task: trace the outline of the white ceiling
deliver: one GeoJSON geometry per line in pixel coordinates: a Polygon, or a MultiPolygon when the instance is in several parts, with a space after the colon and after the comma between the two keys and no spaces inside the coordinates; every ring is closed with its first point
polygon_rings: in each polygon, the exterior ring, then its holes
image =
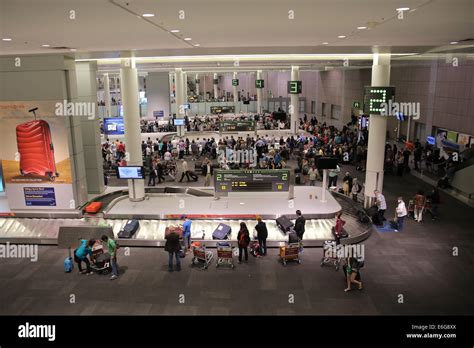
{"type": "Polygon", "coordinates": [[[0,55],[66,52],[70,50],[57,50],[41,47],[42,44],[75,48],[77,57],[107,57],[118,56],[121,51],[137,50],[137,55],[145,56],[150,52],[165,52],[174,55],[238,52],[253,53],[269,50],[285,52],[321,51],[370,52],[374,45],[386,47],[399,52],[412,52],[445,45],[451,41],[474,38],[474,0],[0,0],[0,37],[13,38],[10,42],[0,41],[0,55]],[[415,11],[406,13],[403,20],[397,19],[397,7],[409,7],[415,11]],[[151,13],[156,16],[146,20],[134,14],[151,13]],[[69,10],[75,10],[76,20],[69,19],[69,10]],[[181,33],[174,35],[168,33],[169,29],[180,29],[181,33]],[[371,30],[357,30],[356,26],[370,26],[371,30]],[[294,20],[288,19],[289,10],[294,11],[294,20]],[[179,19],[179,10],[184,10],[185,18],[179,19]],[[183,41],[184,36],[193,38],[190,43],[183,41]],[[346,35],[347,39],[338,39],[337,35],[346,35]],[[201,47],[193,47],[192,43],[199,43],[201,47]],[[330,42],[326,47],[321,42],[330,42]]]}

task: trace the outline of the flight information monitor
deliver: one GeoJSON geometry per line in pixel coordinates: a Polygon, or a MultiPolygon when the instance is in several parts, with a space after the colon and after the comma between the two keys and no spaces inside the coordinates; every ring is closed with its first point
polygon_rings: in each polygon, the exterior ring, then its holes
{"type": "Polygon", "coordinates": [[[235,106],[211,106],[210,109],[211,114],[232,113],[236,112],[235,111],[235,106]]]}
{"type": "Polygon", "coordinates": [[[257,169],[253,170],[214,170],[214,186],[216,192],[285,192],[289,191],[289,183],[290,171],[285,169],[257,169]]]}
{"type": "Polygon", "coordinates": [[[120,179],[144,179],[144,168],[141,166],[120,166],[118,167],[117,168],[117,177],[120,179]]]}
{"type": "Polygon", "coordinates": [[[234,120],[230,121],[220,121],[219,124],[219,130],[222,132],[241,132],[254,131],[255,129],[255,121],[243,121],[234,120]]]}

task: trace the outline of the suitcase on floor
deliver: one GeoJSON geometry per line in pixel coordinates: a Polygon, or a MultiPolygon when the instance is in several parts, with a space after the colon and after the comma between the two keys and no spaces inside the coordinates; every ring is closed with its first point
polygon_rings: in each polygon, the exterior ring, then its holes
{"type": "Polygon", "coordinates": [[[170,233],[174,232],[177,233],[180,239],[183,238],[183,233],[184,231],[182,226],[172,225],[165,227],[165,237],[167,237],[170,233]]]}
{"type": "Polygon", "coordinates": [[[198,175],[193,171],[188,171],[188,174],[190,178],[194,181],[197,181],[198,179],[198,175]]]}
{"type": "Polygon", "coordinates": [[[279,228],[282,232],[286,233],[291,229],[295,226],[294,225],[293,223],[287,216],[283,215],[276,219],[276,223],[279,228]]]}
{"type": "Polygon", "coordinates": [[[288,239],[289,237],[288,243],[290,244],[299,243],[300,241],[299,237],[298,236],[294,230],[290,230],[288,233],[288,239]]]}
{"type": "Polygon", "coordinates": [[[220,223],[216,229],[214,231],[212,235],[212,238],[215,240],[224,240],[228,239],[231,233],[231,227],[225,224],[221,223],[220,223]]]}
{"type": "Polygon", "coordinates": [[[59,175],[56,171],[56,165],[54,155],[54,149],[49,124],[43,120],[34,120],[18,125],[16,129],[17,148],[20,155],[20,171],[21,175],[34,174],[47,177],[52,181],[59,175]]]}
{"type": "Polygon", "coordinates": [[[85,207],[85,211],[86,213],[95,214],[99,212],[102,208],[102,202],[91,202],[85,207]]]}
{"type": "Polygon", "coordinates": [[[128,220],[126,224],[120,232],[119,231],[118,237],[120,238],[124,238],[128,239],[133,237],[139,229],[140,225],[138,220],[132,219],[133,220],[128,220]]]}

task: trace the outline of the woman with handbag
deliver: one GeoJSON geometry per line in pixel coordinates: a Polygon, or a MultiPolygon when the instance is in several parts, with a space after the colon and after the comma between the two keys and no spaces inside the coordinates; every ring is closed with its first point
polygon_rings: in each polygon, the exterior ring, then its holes
{"type": "Polygon", "coordinates": [[[347,288],[343,290],[346,292],[351,291],[351,284],[353,283],[358,285],[358,289],[362,291],[362,282],[356,280],[357,275],[359,271],[358,267],[358,263],[356,259],[353,257],[348,257],[347,259],[346,272],[347,288]]]}
{"type": "Polygon", "coordinates": [[[240,225],[240,229],[237,236],[239,252],[239,265],[242,261],[242,252],[245,252],[245,262],[248,262],[248,246],[250,242],[250,236],[249,231],[245,223],[241,221],[240,225]]]}

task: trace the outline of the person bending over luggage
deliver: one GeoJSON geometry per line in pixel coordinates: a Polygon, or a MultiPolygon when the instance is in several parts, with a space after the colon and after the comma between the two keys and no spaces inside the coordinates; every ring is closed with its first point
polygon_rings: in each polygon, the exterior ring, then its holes
{"type": "Polygon", "coordinates": [[[186,249],[189,250],[190,250],[191,246],[191,241],[190,243],[191,237],[191,232],[192,220],[185,216],[182,218],[185,220],[183,224],[183,237],[186,249]]]}
{"type": "Polygon", "coordinates": [[[116,242],[112,238],[108,238],[108,236],[104,235],[102,235],[101,239],[105,244],[106,242],[107,249],[110,256],[110,260],[112,269],[112,275],[109,279],[113,280],[117,279],[119,274],[118,270],[117,257],[117,246],[116,242]]]}
{"type": "Polygon", "coordinates": [[[81,244],[78,248],[74,250],[74,260],[78,265],[78,269],[81,274],[88,274],[88,275],[93,273],[90,266],[90,262],[88,258],[87,259],[88,255],[91,255],[92,251],[92,247],[95,243],[95,240],[93,239],[88,240],[82,239],[81,244]],[[85,272],[82,268],[82,263],[83,261],[86,265],[87,269],[85,272]]]}
{"type": "Polygon", "coordinates": [[[165,249],[169,254],[168,272],[173,272],[173,256],[175,256],[176,260],[176,270],[179,271],[181,270],[181,266],[179,253],[181,248],[179,237],[178,233],[174,232],[172,232],[165,237],[166,241],[164,250],[165,249]]]}
{"type": "Polygon", "coordinates": [[[353,283],[358,285],[358,289],[362,291],[362,282],[356,280],[357,275],[359,271],[359,266],[357,261],[354,257],[350,257],[348,258],[347,259],[346,272],[347,288],[343,291],[347,292],[351,290],[351,284],[353,283]]]}
{"type": "Polygon", "coordinates": [[[346,222],[342,219],[342,212],[338,212],[336,215],[336,223],[334,228],[336,241],[337,244],[340,244],[340,239],[343,234],[343,226],[344,226],[346,222]]]}
{"type": "Polygon", "coordinates": [[[237,236],[239,252],[239,264],[242,263],[242,253],[244,250],[245,254],[245,262],[248,262],[248,249],[247,249],[250,242],[250,236],[249,231],[245,223],[241,221],[240,225],[240,229],[237,236]]]}
{"type": "Polygon", "coordinates": [[[295,222],[295,224],[294,229],[297,235],[300,240],[303,240],[303,236],[305,232],[305,219],[300,210],[297,210],[296,212],[297,218],[295,222]]]}
{"type": "Polygon", "coordinates": [[[257,226],[256,224],[255,229],[257,232],[257,238],[262,252],[262,256],[266,256],[267,252],[266,240],[267,240],[268,235],[268,231],[266,225],[262,220],[262,219],[259,215],[257,218],[257,226]]]}

